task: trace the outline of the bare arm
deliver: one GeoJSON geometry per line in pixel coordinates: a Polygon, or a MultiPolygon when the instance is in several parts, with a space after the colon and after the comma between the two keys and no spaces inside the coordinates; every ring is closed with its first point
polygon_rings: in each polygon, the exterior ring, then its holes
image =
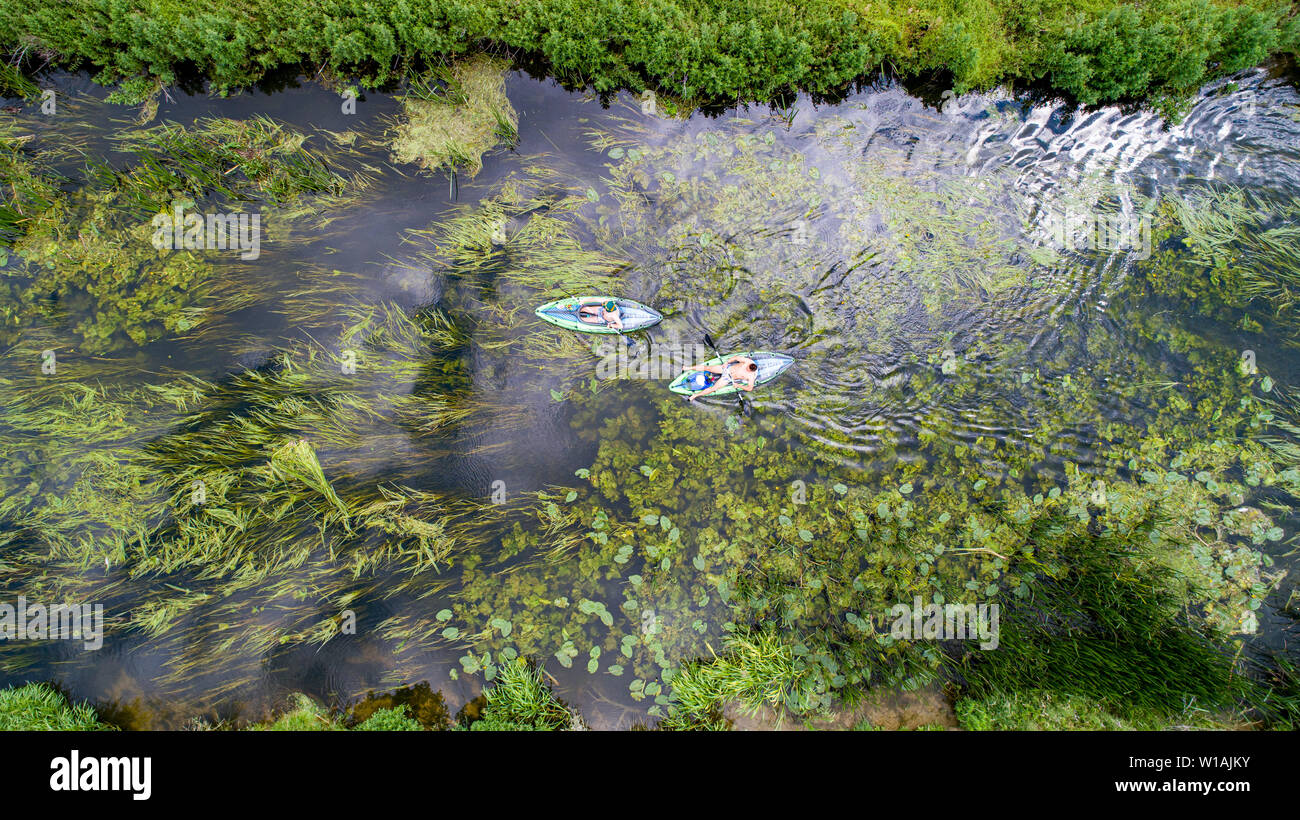
{"type": "Polygon", "coordinates": [[[692,401],[701,396],[714,392],[724,386],[721,379],[719,379],[709,386],[699,391],[693,393],[689,395],[688,400],[692,401]]]}

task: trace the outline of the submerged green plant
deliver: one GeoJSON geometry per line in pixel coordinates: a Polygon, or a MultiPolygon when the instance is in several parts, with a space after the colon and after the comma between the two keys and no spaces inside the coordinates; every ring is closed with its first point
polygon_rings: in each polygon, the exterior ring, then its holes
{"type": "Polygon", "coordinates": [[[1174,248],[1164,247],[1141,270],[1154,293],[1178,299],[1201,313],[1237,319],[1244,330],[1259,331],[1262,321],[1285,328],[1289,336],[1297,334],[1296,308],[1300,301],[1300,210],[1291,202],[1274,202],[1242,190],[1230,189],[1221,192],[1207,191],[1168,199],[1161,208],[1158,240],[1174,236],[1179,244],[1174,248]]]}
{"type": "Polygon", "coordinates": [[[425,170],[434,171],[445,166],[454,174],[460,168],[471,178],[481,170],[483,155],[501,142],[512,144],[517,140],[518,116],[505,94],[505,75],[509,64],[483,55],[476,55],[433,72],[432,76],[414,80],[406,96],[402,98],[403,114],[394,127],[391,139],[393,153],[398,162],[417,164],[425,170]]]}
{"type": "Polygon", "coordinates": [[[195,200],[217,193],[231,199],[258,198],[277,205],[287,204],[307,193],[339,196],[349,187],[357,187],[364,177],[347,178],[332,169],[321,153],[306,146],[308,135],[284,126],[261,114],[245,119],[201,118],[189,127],[170,122],[149,128],[125,131],[115,136],[120,151],[135,153],[139,164],[131,171],[134,184],[129,192],[142,205],[155,211],[167,208],[174,197],[187,195],[195,200]],[[163,193],[172,195],[157,199],[163,193]]]}
{"type": "Polygon", "coordinates": [[[1183,714],[1173,714],[1160,710],[1139,710],[1131,707],[1125,708],[1123,716],[1115,714],[1111,707],[1082,695],[1067,694],[1049,690],[1023,689],[997,696],[963,697],[954,706],[961,728],[976,731],[1151,731],[1170,729],[1238,729],[1242,724],[1223,720],[1205,711],[1191,707],[1183,714]]]}
{"type": "Polygon", "coordinates": [[[118,134],[118,149],[135,156],[135,164],[119,170],[98,159],[88,162],[82,186],[64,194],[44,155],[28,156],[23,149],[26,138],[8,129],[1,135],[0,163],[8,188],[0,206],[0,232],[22,266],[5,266],[0,277],[0,341],[10,343],[38,317],[68,330],[70,344],[87,353],[104,353],[194,331],[218,314],[229,314],[255,301],[254,288],[242,287],[238,277],[216,274],[220,255],[213,250],[236,246],[231,213],[222,213],[217,223],[210,211],[234,209],[246,220],[241,231],[261,243],[261,223],[249,228],[249,203],[263,200],[275,208],[265,215],[268,232],[279,233],[298,216],[341,202],[343,190],[365,188],[365,172],[360,169],[349,178],[331,171],[318,155],[302,145],[307,138],[262,116],[246,120],[204,119],[187,128],[173,123],[118,134]],[[160,233],[188,231],[188,223],[175,224],[175,213],[196,214],[218,233],[192,246],[158,242],[160,233]],[[300,200],[309,193],[322,198],[302,212],[300,200]]]}
{"type": "MultiPolygon", "coordinates": [[[[610,178],[592,186],[573,212],[610,256],[647,260],[664,306],[689,305],[713,328],[743,327],[746,340],[761,338],[770,320],[780,345],[799,344],[809,384],[766,388],[788,412],[729,425],[632,383],[621,384],[622,402],[573,394],[575,430],[599,449],[575,488],[542,493],[541,531],[518,521],[493,560],[464,566],[453,604],[440,615],[444,638],[468,644],[459,671],[493,678],[516,653],[627,681],[628,697],[678,725],[717,725],[719,707],[730,698],[811,712],[880,684],[913,687],[955,672],[954,647],[895,637],[880,625],[884,613],[899,602],[1011,605],[1034,597],[1037,583],[1056,583],[1074,560],[1067,546],[1098,537],[1145,540],[1160,596],[1197,613],[1186,626],[1211,646],[1258,629],[1255,612],[1277,579],[1263,550],[1283,532],[1255,500],[1257,487],[1294,494],[1294,479],[1255,438],[1271,416],[1251,391],[1268,384],[1238,372],[1235,354],[1178,320],[1125,308],[1114,319],[1129,332],[1119,339],[1084,322],[1061,322],[1050,354],[1037,353],[1035,320],[970,339],[959,353],[940,356],[948,323],[1024,309],[1022,288],[1033,282],[1032,310],[1049,311],[1074,285],[1042,276],[1018,206],[991,180],[915,179],[887,157],[873,164],[844,158],[846,173],[826,174],[743,124],[645,142],[634,126],[589,136],[609,160],[610,178]],[[778,222],[817,215],[846,215],[840,235],[852,241],[853,263],[826,274],[820,240],[791,244],[778,222]],[[866,362],[874,352],[914,363],[901,384],[828,378],[843,361],[866,362]],[[915,435],[881,435],[868,445],[850,435],[858,411],[873,421],[901,406],[920,408],[915,435]],[[739,650],[699,664],[726,635],[757,635],[772,653],[739,650]],[[876,209],[898,219],[899,236],[854,234],[876,209]],[[1010,211],[1002,226],[991,225],[986,212],[995,203],[1010,211]],[[888,256],[889,265],[872,269],[873,254],[888,256]],[[857,172],[861,187],[839,190],[857,172]],[[943,222],[942,233],[915,229],[943,222]]],[[[447,271],[484,276],[516,261],[514,240],[493,241],[493,212],[508,216],[517,183],[512,179],[499,199],[434,239],[447,271]]],[[[1099,208],[1118,192],[1090,181],[1059,196],[1073,207],[1099,208]]],[[[853,149],[842,127],[827,129],[824,150],[853,149]]]]}
{"type": "Polygon", "coordinates": [[[1036,523],[1032,536],[1041,550],[1055,540],[1060,569],[1042,574],[1002,616],[999,652],[968,653],[961,671],[967,691],[978,696],[1041,690],[1091,699],[1120,714],[1177,714],[1191,707],[1216,711],[1232,707],[1243,693],[1244,679],[1234,676],[1232,657],[1184,613],[1184,598],[1169,566],[1156,549],[1158,521],[1154,518],[1096,535],[1074,532],[1060,521],[1049,518],[1036,523]]]}

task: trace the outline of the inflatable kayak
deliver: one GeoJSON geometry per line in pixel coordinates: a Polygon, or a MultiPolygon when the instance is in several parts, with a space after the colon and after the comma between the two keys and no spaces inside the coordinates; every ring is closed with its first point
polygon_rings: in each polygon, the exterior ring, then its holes
{"type": "MultiPolygon", "coordinates": [[[[756,386],[768,383],[785,371],[794,361],[791,357],[777,353],[761,351],[731,353],[725,357],[716,357],[701,364],[706,365],[720,365],[727,361],[743,356],[752,359],[759,367],[756,386]]],[[[712,385],[720,375],[711,374],[701,371],[685,370],[668,386],[671,391],[684,395],[689,395],[712,385]],[[691,376],[701,372],[705,378],[691,381],[691,376]]],[[[712,396],[721,396],[736,392],[739,388],[730,384],[708,394],[712,396]]]]}
{"type": "MultiPolygon", "coordinates": [[[[614,334],[620,331],[607,327],[604,323],[583,321],[577,313],[584,304],[597,307],[611,297],[590,296],[576,298],[570,297],[549,303],[536,309],[535,314],[546,321],[566,329],[595,334],[614,334]]],[[[620,332],[625,333],[646,329],[659,323],[663,318],[662,314],[652,308],[630,299],[614,298],[618,306],[623,327],[620,332]]]]}

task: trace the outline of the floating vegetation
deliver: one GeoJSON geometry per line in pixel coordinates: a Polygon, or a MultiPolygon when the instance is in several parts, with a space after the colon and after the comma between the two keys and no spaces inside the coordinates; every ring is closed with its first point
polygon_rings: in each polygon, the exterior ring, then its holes
{"type": "Polygon", "coordinates": [[[505,77],[509,63],[479,54],[434,71],[430,76],[414,79],[402,100],[403,114],[394,127],[391,140],[394,157],[400,163],[415,163],[429,172],[446,166],[453,175],[459,168],[472,178],[482,169],[482,156],[501,142],[512,145],[517,141],[518,116],[505,94],[505,77]]]}
{"type": "Polygon", "coordinates": [[[187,194],[196,199],[218,193],[232,200],[254,197],[282,206],[307,193],[325,193],[337,196],[356,183],[333,171],[320,153],[305,147],[307,135],[285,128],[262,114],[245,119],[204,118],[187,127],[172,123],[125,132],[115,137],[120,151],[135,153],[141,165],[134,169],[143,203],[157,210],[165,210],[174,196],[187,194]],[[142,199],[149,192],[168,192],[173,196],[153,201],[142,199]]]}
{"type": "MultiPolygon", "coordinates": [[[[152,227],[119,205],[121,193],[111,190],[98,197],[77,201],[39,215],[13,250],[25,262],[29,276],[21,279],[10,273],[12,299],[5,308],[44,313],[59,324],[67,323],[77,346],[89,352],[100,353],[153,341],[168,333],[185,331],[202,322],[203,310],[198,306],[211,279],[211,266],[198,253],[162,251],[151,246],[152,227]]],[[[8,317],[13,324],[22,324],[25,317],[12,314],[8,317]]]]}
{"type": "Polygon", "coordinates": [[[627,266],[627,260],[584,245],[573,215],[590,205],[588,194],[556,171],[542,167],[513,174],[494,196],[486,197],[475,206],[458,208],[431,229],[412,231],[411,238],[432,245],[432,250],[422,250],[419,256],[445,274],[477,282],[499,278],[501,286],[510,289],[497,300],[508,303],[510,294],[539,291],[559,297],[571,291],[601,291],[617,284],[616,274],[627,266]]]}

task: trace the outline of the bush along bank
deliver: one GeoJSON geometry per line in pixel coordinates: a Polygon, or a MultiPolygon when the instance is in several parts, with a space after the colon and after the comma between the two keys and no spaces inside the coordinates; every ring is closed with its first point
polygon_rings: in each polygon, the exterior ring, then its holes
{"type": "MultiPolygon", "coordinates": [[[[604,92],[653,90],[697,103],[767,100],[794,89],[830,95],[883,68],[908,77],[936,70],[950,72],[957,92],[1008,82],[1044,84],[1087,105],[1135,98],[1160,104],[1184,97],[1205,81],[1255,65],[1276,54],[1296,54],[1300,36],[1294,4],[1269,0],[1164,0],[1135,4],[1104,0],[820,0],[812,4],[785,0],[668,0],[650,5],[596,0],[465,0],[452,4],[413,5],[401,2],[222,0],[205,5],[202,15],[177,0],[77,0],[56,4],[19,0],[0,7],[0,47],[29,68],[49,62],[92,67],[101,83],[122,82],[121,98],[143,100],[187,71],[196,71],[224,91],[256,83],[272,72],[309,64],[372,86],[400,80],[412,66],[438,63],[482,50],[511,55],[570,84],[604,92]]],[[[5,85],[19,89],[25,84],[10,71],[5,85]]]]}

